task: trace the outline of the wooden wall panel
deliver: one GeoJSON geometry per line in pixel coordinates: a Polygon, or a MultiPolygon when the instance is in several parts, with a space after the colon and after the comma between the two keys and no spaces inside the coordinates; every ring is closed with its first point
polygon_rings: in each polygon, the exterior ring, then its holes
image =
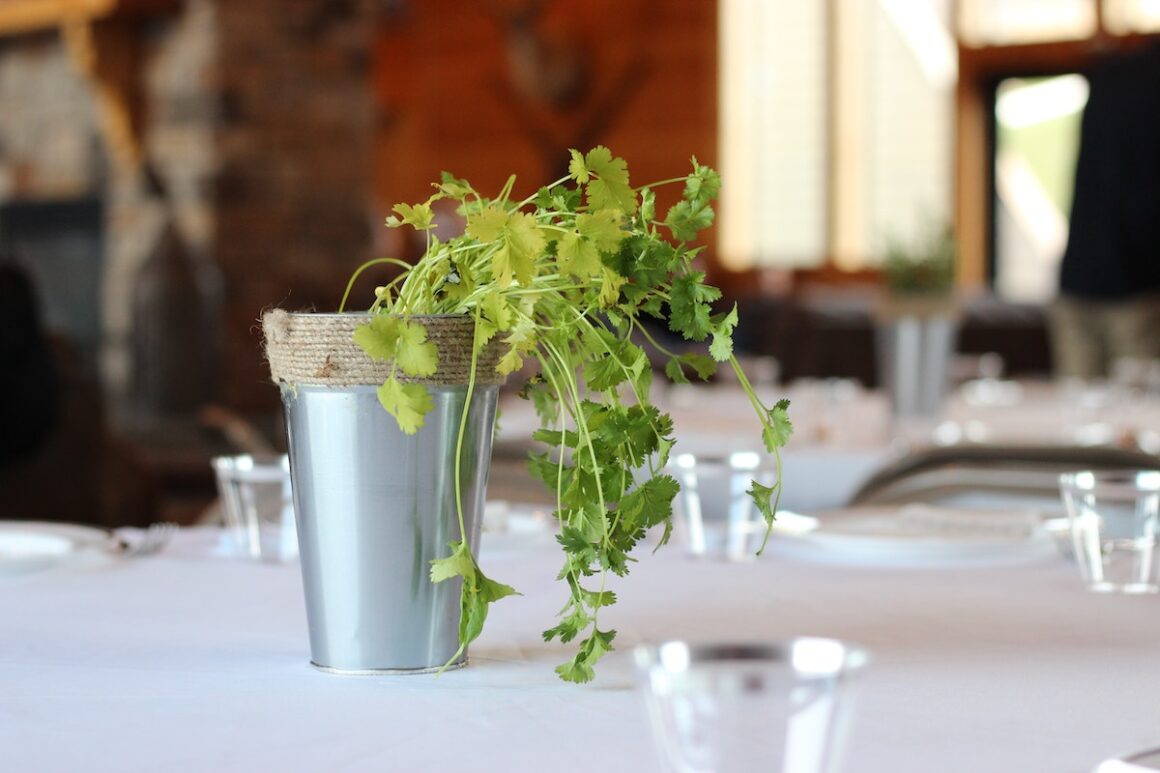
{"type": "MultiPolygon", "coordinates": [[[[542,13],[531,23],[535,36],[521,38],[505,27],[503,14],[536,3],[469,0],[429,0],[385,18],[377,36],[375,77],[380,119],[376,144],[376,203],[385,217],[393,203],[426,198],[431,183],[445,169],[470,180],[483,191],[498,191],[510,173],[518,174],[516,193],[528,193],[566,171],[567,150],[605,144],[628,161],[635,183],[684,173],[690,154],[709,164],[716,160],[716,3],[706,1],[672,3],[659,0],[589,0],[583,3],[539,3],[542,13]],[[524,95],[509,63],[516,44],[543,41],[548,58],[574,53],[580,57],[584,87],[575,100],[557,103],[524,95]]],[[[406,253],[399,234],[383,230],[377,237],[381,254],[406,253]]]]}

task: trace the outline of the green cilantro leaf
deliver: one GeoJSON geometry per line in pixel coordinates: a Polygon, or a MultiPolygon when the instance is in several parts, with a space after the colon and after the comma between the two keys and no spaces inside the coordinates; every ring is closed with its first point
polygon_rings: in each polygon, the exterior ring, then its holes
{"type": "Polygon", "coordinates": [[[443,171],[441,174],[441,182],[436,186],[438,190],[446,196],[457,199],[463,199],[474,191],[471,186],[467,181],[457,178],[449,172],[443,171]]]}
{"type": "Polygon", "coordinates": [[[531,285],[534,272],[534,261],[543,251],[546,245],[546,239],[538,227],[534,217],[526,213],[515,213],[508,220],[503,244],[493,259],[493,275],[501,287],[510,285],[512,277],[523,286],[531,285]]]}
{"type": "Polygon", "coordinates": [[[773,408],[768,410],[766,426],[763,431],[763,438],[766,448],[771,452],[787,443],[793,431],[793,427],[788,415],[788,410],[790,403],[786,398],[777,402],[773,408]]]}
{"type": "Polygon", "coordinates": [[[710,353],[714,359],[720,362],[726,361],[732,356],[733,350],[732,334],[738,322],[737,306],[735,302],[730,312],[715,322],[712,334],[712,341],[710,345],[710,353]]]}
{"type": "Polygon", "coordinates": [[[569,165],[569,174],[578,182],[582,184],[588,183],[590,178],[584,155],[575,149],[571,149],[570,152],[571,159],[569,165]]]}
{"type": "Polygon", "coordinates": [[[430,203],[417,204],[413,206],[400,203],[393,206],[393,211],[398,212],[398,217],[392,216],[387,219],[387,226],[392,227],[398,227],[405,224],[410,225],[417,230],[427,230],[434,227],[434,214],[430,203]]]}
{"type": "Polygon", "coordinates": [[[353,340],[361,348],[374,360],[385,361],[393,359],[396,353],[400,332],[401,320],[396,317],[385,315],[377,315],[367,323],[356,328],[353,335],[353,340]]]}
{"type": "Polygon", "coordinates": [[[761,555],[764,550],[772,529],[773,524],[776,518],[776,508],[774,495],[780,491],[781,481],[777,481],[773,486],[765,486],[754,480],[747,492],[757,509],[761,514],[767,526],[765,536],[761,545],[757,551],[757,555],[761,555]]]}
{"type": "MultiPolygon", "coordinates": [[[[629,184],[629,176],[626,162],[621,158],[614,158],[607,147],[599,146],[589,152],[584,158],[584,170],[596,178],[588,180],[586,189],[590,210],[616,209],[627,215],[635,214],[637,207],[636,195],[629,184]]],[[[577,161],[574,155],[573,164],[577,161]]]]}
{"type": "Polygon", "coordinates": [[[403,372],[411,376],[424,377],[432,375],[438,370],[438,350],[434,343],[427,341],[427,330],[423,325],[412,321],[401,324],[396,353],[396,361],[403,372]]]}
{"type": "Polygon", "coordinates": [[[696,157],[692,157],[694,172],[688,176],[683,193],[683,198],[691,203],[702,204],[716,198],[720,191],[721,183],[719,174],[712,168],[698,164],[696,157]]]}
{"type": "Polygon", "coordinates": [[[487,206],[477,213],[468,217],[465,231],[468,236],[481,242],[492,242],[498,240],[508,223],[508,214],[501,208],[493,204],[487,206]]]}
{"type": "Polygon", "coordinates": [[[453,550],[448,557],[431,560],[430,577],[432,582],[437,583],[455,577],[470,577],[475,569],[475,562],[465,541],[460,540],[449,544],[453,550]]]}
{"type": "Polygon", "coordinates": [[[543,632],[543,641],[550,641],[556,637],[563,643],[567,643],[574,639],[578,634],[592,624],[593,619],[580,604],[572,604],[570,613],[562,618],[558,625],[543,632]]]}
{"type": "Polygon", "coordinates": [[[583,279],[599,275],[603,268],[599,253],[594,244],[576,232],[568,232],[561,238],[558,248],[558,254],[561,272],[583,279]]]}
{"type": "Polygon", "coordinates": [[[704,272],[697,271],[678,276],[673,280],[670,298],[670,330],[681,333],[687,340],[702,341],[709,335],[711,327],[709,302],[716,300],[722,295],[717,288],[703,284],[704,272]]]}
{"type": "Polygon", "coordinates": [[[670,475],[662,475],[650,479],[623,498],[620,503],[619,512],[627,528],[648,528],[666,522],[672,514],[672,503],[680,489],[678,482],[670,475]]]}
{"type": "Polygon", "coordinates": [[[413,435],[423,426],[425,416],[434,406],[431,396],[424,385],[414,383],[402,384],[392,375],[377,390],[379,402],[396,420],[401,430],[406,434],[413,435]]]}
{"type": "Polygon", "coordinates": [[[680,201],[670,208],[665,219],[665,224],[672,232],[674,238],[682,243],[695,240],[699,231],[709,227],[714,221],[714,210],[706,204],[700,205],[687,201],[680,201]]]}

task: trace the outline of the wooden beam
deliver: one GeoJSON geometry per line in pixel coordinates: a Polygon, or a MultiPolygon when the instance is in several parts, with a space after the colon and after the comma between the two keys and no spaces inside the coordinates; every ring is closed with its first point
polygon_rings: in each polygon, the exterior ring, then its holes
{"type": "Polygon", "coordinates": [[[55,29],[69,23],[88,22],[115,17],[139,17],[170,12],[179,5],[178,0],[3,0],[0,4],[0,36],[11,36],[55,29]]]}
{"type": "Polygon", "coordinates": [[[110,157],[128,173],[135,174],[139,168],[143,152],[145,105],[142,78],[144,56],[142,39],[137,23],[117,17],[89,23],[77,22],[63,26],[62,31],[74,62],[90,81],[95,93],[103,135],[110,157]]]}

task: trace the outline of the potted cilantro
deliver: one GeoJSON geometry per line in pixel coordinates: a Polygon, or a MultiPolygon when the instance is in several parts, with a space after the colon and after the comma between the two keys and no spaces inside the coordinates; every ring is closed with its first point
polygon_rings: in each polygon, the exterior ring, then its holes
{"type": "Polygon", "coordinates": [[[530,470],[554,491],[568,603],[544,638],[579,643],[571,660],[556,669],[563,680],[591,680],[595,663],[613,646],[615,631],[600,626],[601,610],[616,601],[602,581],[606,573],[628,574],[632,549],[656,526],[668,540],[677,481],[663,472],[673,440],[672,420],[649,401],[652,370],[646,346],[665,358],[665,375],[674,382],[710,378],[720,363],[732,368],[754,410],[767,450],[777,458],[779,478],[771,487],[754,482],[748,493],[771,526],[781,488],[779,451],[791,433],[786,401],[763,405],[732,354],[732,333],[738,322],[736,308],[714,314],[711,305],[721,295],[692,264],[698,250],[687,246],[712,220],[719,175],[693,160],[691,174],[634,188],[625,162],[599,146],[586,154],[572,150],[568,175],[522,200],[513,195],[514,177],[493,197],[446,172],[426,202],[396,205],[388,226],[423,231],[427,249],[413,266],[390,259],[373,260],[356,271],[346,292],[368,265],[396,263],[403,271],[377,291],[368,312],[359,314],[266,314],[267,354],[286,405],[313,659],[321,667],[344,671],[428,670],[463,663],[467,647],[481,632],[490,604],[517,591],[485,575],[475,556],[498,388],[508,374],[532,371],[520,394],[533,402],[543,425],[534,435],[545,450],[530,457],[530,470]],[[443,241],[434,235],[434,204],[451,201],[466,221],[465,233],[443,241]],[[705,343],[704,352],[674,354],[658,342],[645,320],[661,324],[688,341],[705,343]],[[681,185],[681,199],[659,218],[654,190],[681,185]]]}

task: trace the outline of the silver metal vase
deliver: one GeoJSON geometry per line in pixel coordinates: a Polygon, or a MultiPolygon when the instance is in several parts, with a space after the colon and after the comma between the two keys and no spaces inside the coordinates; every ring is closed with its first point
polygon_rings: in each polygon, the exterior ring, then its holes
{"type": "Polygon", "coordinates": [[[469,406],[467,383],[437,383],[466,379],[467,370],[443,362],[471,344],[472,320],[460,317],[422,317],[440,351],[441,369],[426,385],[435,405],[417,434],[405,435],[378,402],[376,388],[390,368],[379,373],[352,341],[353,330],[368,316],[270,313],[263,320],[271,369],[281,388],[288,430],[290,462],[312,662],[319,669],[342,673],[423,673],[446,666],[458,650],[460,579],[431,583],[430,562],[449,553],[448,543],[461,537],[456,506],[456,449],[462,416],[468,412],[460,460],[460,488],[467,541],[476,553],[485,498],[499,385],[492,356],[481,358],[469,406]]]}

